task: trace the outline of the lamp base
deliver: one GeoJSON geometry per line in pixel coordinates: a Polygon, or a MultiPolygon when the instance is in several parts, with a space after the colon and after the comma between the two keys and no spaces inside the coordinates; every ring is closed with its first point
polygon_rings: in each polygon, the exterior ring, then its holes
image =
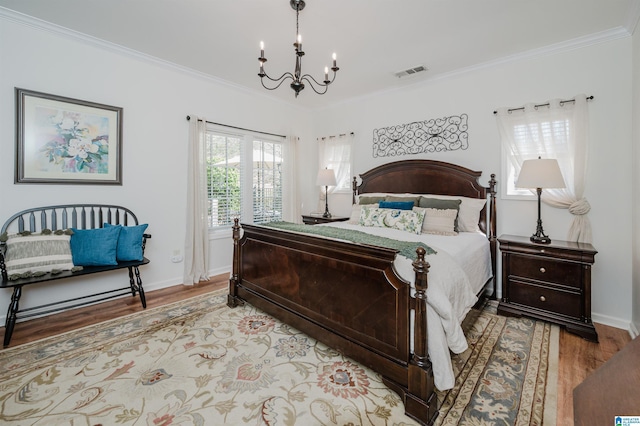
{"type": "Polygon", "coordinates": [[[530,238],[533,243],[542,244],[549,244],[551,241],[549,237],[545,235],[542,224],[541,215],[541,197],[542,189],[537,187],[538,214],[538,217],[536,231],[530,238]]]}
{"type": "Polygon", "coordinates": [[[325,186],[325,211],[323,215],[323,218],[331,218],[332,216],[328,208],[328,186],[325,186]]]}
{"type": "Polygon", "coordinates": [[[530,237],[530,241],[534,243],[541,244],[550,244],[551,242],[550,238],[544,234],[540,235],[535,234],[530,237]]]}

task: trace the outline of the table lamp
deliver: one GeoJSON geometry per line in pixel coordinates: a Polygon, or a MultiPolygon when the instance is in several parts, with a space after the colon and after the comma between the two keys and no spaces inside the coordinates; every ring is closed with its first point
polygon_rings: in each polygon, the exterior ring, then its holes
{"type": "Polygon", "coordinates": [[[549,237],[544,234],[541,218],[541,196],[543,188],[565,188],[565,183],[557,161],[556,159],[541,159],[540,157],[537,159],[525,160],[522,165],[515,187],[520,188],[527,188],[531,189],[536,188],[538,201],[538,216],[536,232],[530,238],[531,242],[542,244],[549,244],[551,241],[549,237]]]}
{"type": "Polygon", "coordinates": [[[334,170],[330,169],[322,169],[318,172],[316,184],[319,186],[325,186],[325,211],[323,215],[324,218],[332,218],[328,208],[328,186],[335,186],[337,183],[335,174],[334,170]]]}

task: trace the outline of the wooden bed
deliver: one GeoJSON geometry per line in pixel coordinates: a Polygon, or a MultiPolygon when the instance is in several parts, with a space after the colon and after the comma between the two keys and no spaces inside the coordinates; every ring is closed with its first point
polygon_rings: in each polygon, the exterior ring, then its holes
{"type": "MultiPolygon", "coordinates": [[[[427,312],[426,293],[429,267],[423,247],[417,249],[413,267],[415,274],[415,292],[412,297],[410,284],[398,276],[393,264],[397,251],[389,249],[356,244],[247,224],[240,226],[237,219],[233,228],[234,251],[228,302],[230,308],[247,302],[378,372],[388,387],[398,393],[404,403],[406,414],[424,424],[432,424],[438,413],[432,369],[427,346],[427,312]],[[416,327],[409,326],[413,309],[416,327]],[[409,346],[413,330],[413,352],[409,346]]],[[[493,277],[490,281],[495,296],[496,234],[495,175],[491,175],[488,188],[477,183],[481,173],[453,164],[428,160],[407,160],[385,164],[360,175],[362,181],[359,186],[354,177],[354,195],[374,192],[452,195],[489,199],[480,215],[479,226],[489,239],[493,277]]]]}

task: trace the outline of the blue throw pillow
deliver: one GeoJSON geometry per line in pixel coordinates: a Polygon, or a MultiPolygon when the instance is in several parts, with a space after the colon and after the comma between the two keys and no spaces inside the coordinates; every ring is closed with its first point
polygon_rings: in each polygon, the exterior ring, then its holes
{"type": "Polygon", "coordinates": [[[109,228],[87,229],[87,230],[71,228],[73,232],[70,243],[74,266],[86,266],[113,265],[117,265],[116,251],[120,229],[118,226],[109,228]]]}
{"type": "Polygon", "coordinates": [[[380,201],[379,204],[379,208],[393,209],[406,210],[411,210],[414,206],[414,202],[412,201],[380,201]]]}
{"type": "Polygon", "coordinates": [[[143,235],[149,224],[145,224],[133,226],[112,225],[108,223],[104,223],[104,228],[113,227],[120,227],[121,229],[118,239],[116,257],[118,261],[142,261],[143,259],[142,241],[143,235]]]}

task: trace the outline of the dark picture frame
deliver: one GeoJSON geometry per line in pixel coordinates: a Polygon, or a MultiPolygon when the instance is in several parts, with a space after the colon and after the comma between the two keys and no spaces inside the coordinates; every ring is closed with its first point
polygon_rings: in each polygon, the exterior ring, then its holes
{"type": "Polygon", "coordinates": [[[15,88],[17,109],[16,156],[15,183],[59,184],[122,185],[122,108],[19,88],[15,88]]]}

